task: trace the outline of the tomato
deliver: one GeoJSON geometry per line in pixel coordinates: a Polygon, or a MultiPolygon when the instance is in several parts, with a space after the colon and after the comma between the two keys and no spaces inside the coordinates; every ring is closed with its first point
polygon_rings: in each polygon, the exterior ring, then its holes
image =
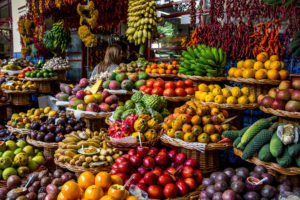
{"type": "Polygon", "coordinates": [[[152,88],[155,81],[155,79],[151,78],[150,80],[149,78],[146,82],[146,86],[152,88]]]}
{"type": "Polygon", "coordinates": [[[185,93],[186,91],[187,95],[194,95],[194,89],[191,87],[187,87],[189,88],[185,88],[185,93]]]}
{"type": "Polygon", "coordinates": [[[166,90],[167,88],[174,89],[176,88],[176,86],[173,81],[167,81],[166,80],[165,85],[166,90]]]}
{"type": "Polygon", "coordinates": [[[184,81],[185,85],[189,87],[193,87],[193,81],[188,79],[184,81]]]}
{"type": "Polygon", "coordinates": [[[184,88],[185,87],[185,83],[181,80],[180,80],[176,82],[175,83],[176,87],[179,88],[184,88]]]}
{"type": "Polygon", "coordinates": [[[163,92],[163,96],[171,96],[169,97],[175,96],[175,93],[173,89],[171,88],[166,88],[163,92]]]}
{"type": "Polygon", "coordinates": [[[159,87],[154,87],[152,90],[151,94],[153,95],[154,94],[161,96],[163,95],[163,89],[159,87]]]}
{"type": "Polygon", "coordinates": [[[178,96],[186,96],[186,93],[184,89],[182,88],[176,88],[175,90],[175,94],[178,96]]]}
{"type": "Polygon", "coordinates": [[[160,79],[159,79],[154,82],[153,87],[157,87],[164,88],[164,81],[160,79]]]}
{"type": "Polygon", "coordinates": [[[145,85],[143,85],[139,88],[139,91],[145,92],[143,91],[148,87],[145,85]]]}
{"type": "Polygon", "coordinates": [[[152,88],[148,88],[148,86],[144,91],[144,93],[151,95],[152,91],[152,88]]]}

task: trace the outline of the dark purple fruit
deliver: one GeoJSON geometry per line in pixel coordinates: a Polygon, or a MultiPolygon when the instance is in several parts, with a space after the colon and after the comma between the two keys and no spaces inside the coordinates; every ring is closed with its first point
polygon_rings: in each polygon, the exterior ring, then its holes
{"type": "Polygon", "coordinates": [[[39,130],[40,128],[40,124],[37,122],[32,122],[30,126],[30,129],[35,130],[39,130]]]}
{"type": "Polygon", "coordinates": [[[45,135],[44,140],[46,142],[53,142],[55,138],[53,133],[49,133],[45,135]]]}
{"type": "Polygon", "coordinates": [[[60,126],[57,126],[55,130],[55,132],[56,134],[61,133],[65,132],[64,131],[64,128],[60,126]]]}
{"type": "Polygon", "coordinates": [[[77,131],[82,129],[80,125],[75,125],[74,127],[74,131],[77,131]]]}
{"type": "Polygon", "coordinates": [[[57,142],[57,143],[62,141],[64,138],[65,137],[61,134],[57,134],[55,137],[55,142],[57,142]]]}
{"type": "Polygon", "coordinates": [[[30,200],[36,200],[37,196],[37,194],[33,192],[30,192],[26,194],[26,198],[30,200]]]}
{"type": "Polygon", "coordinates": [[[46,193],[46,188],[47,187],[43,186],[39,188],[38,193],[46,193]]]}
{"type": "Polygon", "coordinates": [[[49,177],[43,177],[41,180],[41,186],[45,187],[49,184],[51,183],[52,179],[49,177]]]}
{"type": "Polygon", "coordinates": [[[43,122],[45,122],[48,118],[48,116],[44,115],[40,117],[40,121],[43,122]]]}
{"type": "Polygon", "coordinates": [[[66,126],[65,125],[65,119],[61,118],[60,117],[57,121],[56,125],[66,126]]]}
{"type": "Polygon", "coordinates": [[[48,126],[44,125],[40,127],[40,131],[44,133],[47,133],[48,132],[47,127],[48,126]]]}
{"type": "Polygon", "coordinates": [[[39,132],[36,137],[36,140],[40,141],[44,141],[45,133],[41,132],[39,132]]]}
{"type": "Polygon", "coordinates": [[[73,128],[69,126],[68,125],[65,129],[66,134],[67,133],[71,133],[73,130],[73,128]]]}
{"type": "Polygon", "coordinates": [[[10,175],[8,179],[7,180],[7,188],[10,189],[16,188],[20,186],[21,184],[21,178],[19,176],[13,175],[11,177],[10,175]]]}
{"type": "Polygon", "coordinates": [[[74,125],[75,127],[76,121],[72,119],[71,120],[70,118],[67,122],[67,124],[68,124],[73,127],[74,125]]]}
{"type": "Polygon", "coordinates": [[[30,138],[35,140],[36,139],[38,134],[37,133],[36,131],[31,131],[29,135],[30,135],[30,138]]]}
{"type": "Polygon", "coordinates": [[[47,127],[48,132],[54,133],[56,128],[53,124],[49,124],[47,127]]]}

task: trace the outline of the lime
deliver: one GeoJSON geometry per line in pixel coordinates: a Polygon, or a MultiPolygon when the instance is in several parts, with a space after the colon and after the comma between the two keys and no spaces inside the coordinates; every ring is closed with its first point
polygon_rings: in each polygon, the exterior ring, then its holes
{"type": "Polygon", "coordinates": [[[44,72],[43,75],[44,78],[48,78],[49,76],[50,75],[46,72],[44,72]]]}
{"type": "Polygon", "coordinates": [[[23,140],[21,140],[16,143],[18,147],[23,148],[26,146],[26,142],[23,140]]]}

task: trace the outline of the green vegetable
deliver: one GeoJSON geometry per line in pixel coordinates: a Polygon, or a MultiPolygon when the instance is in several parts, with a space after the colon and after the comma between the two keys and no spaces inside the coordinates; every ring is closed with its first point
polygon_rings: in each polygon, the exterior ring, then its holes
{"type": "Polygon", "coordinates": [[[280,139],[277,135],[278,134],[274,133],[271,139],[270,144],[270,151],[273,157],[277,157],[281,155],[283,151],[283,145],[280,139]]]}
{"type": "Polygon", "coordinates": [[[233,147],[237,148],[237,147],[241,140],[241,137],[237,137],[239,138],[236,138],[233,144],[233,147]]]}
{"type": "Polygon", "coordinates": [[[229,139],[234,140],[239,137],[239,135],[240,131],[238,130],[228,130],[223,132],[223,136],[224,136],[229,139]]]}
{"type": "Polygon", "coordinates": [[[299,155],[300,153],[300,144],[291,144],[293,145],[289,145],[288,148],[288,152],[291,157],[295,157],[299,155]]]}
{"type": "Polygon", "coordinates": [[[282,155],[281,156],[276,158],[277,163],[281,166],[283,167],[287,167],[291,165],[292,161],[292,156],[291,158],[288,152],[288,150],[286,147],[282,155]]]}
{"type": "Polygon", "coordinates": [[[273,157],[270,151],[270,144],[265,144],[259,151],[258,156],[259,160],[266,162],[270,162],[273,158],[273,157]]]}

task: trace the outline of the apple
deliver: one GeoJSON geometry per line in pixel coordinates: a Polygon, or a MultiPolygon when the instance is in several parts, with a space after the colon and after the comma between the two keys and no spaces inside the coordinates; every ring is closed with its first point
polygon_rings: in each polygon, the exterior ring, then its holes
{"type": "Polygon", "coordinates": [[[187,185],[188,186],[190,191],[191,191],[195,190],[197,185],[195,180],[192,178],[187,178],[185,179],[184,180],[184,181],[187,185]]]}
{"type": "Polygon", "coordinates": [[[186,154],[182,153],[178,153],[176,156],[175,160],[177,164],[183,164],[185,162],[186,158],[186,154]]]}
{"type": "Polygon", "coordinates": [[[164,147],[160,149],[160,152],[164,152],[168,153],[168,152],[167,148],[164,147]]]}
{"type": "Polygon", "coordinates": [[[159,153],[159,149],[156,147],[151,147],[149,150],[149,152],[155,152],[153,153],[157,154],[159,153]]]}
{"type": "Polygon", "coordinates": [[[153,157],[154,158],[157,154],[153,151],[148,151],[147,156],[153,157]]]}
{"type": "Polygon", "coordinates": [[[203,176],[201,170],[197,169],[195,170],[194,171],[194,178],[197,184],[201,184],[203,179],[203,176]]]}
{"type": "Polygon", "coordinates": [[[154,168],[155,164],[155,161],[152,157],[148,156],[144,158],[143,161],[143,165],[146,169],[150,169],[154,168]]]}
{"type": "Polygon", "coordinates": [[[124,162],[118,164],[118,169],[120,172],[128,174],[130,171],[131,167],[128,161],[124,162]]]}
{"type": "Polygon", "coordinates": [[[119,172],[118,169],[111,169],[110,174],[113,175],[117,174],[119,172]]]}
{"type": "Polygon", "coordinates": [[[280,90],[283,90],[292,88],[292,84],[291,81],[287,80],[283,81],[281,81],[278,87],[280,90]]]}
{"type": "Polygon", "coordinates": [[[275,99],[277,93],[279,89],[277,88],[271,88],[268,93],[268,95],[274,99],[275,99]]]}
{"type": "Polygon", "coordinates": [[[122,156],[122,157],[128,160],[129,160],[130,156],[129,154],[125,154],[123,155],[122,156]]]}
{"type": "Polygon", "coordinates": [[[149,148],[150,147],[138,146],[137,149],[137,154],[142,158],[143,158],[147,155],[149,148]]]}
{"type": "Polygon", "coordinates": [[[158,178],[153,172],[147,172],[144,176],[144,180],[147,185],[153,185],[157,184],[158,178]]]}
{"type": "Polygon", "coordinates": [[[164,151],[160,151],[157,155],[167,156],[168,158],[168,153],[164,151]]]}
{"type": "Polygon", "coordinates": [[[257,98],[257,99],[258,104],[262,105],[261,104],[262,99],[266,96],[262,94],[260,94],[257,98]]]}
{"type": "Polygon", "coordinates": [[[193,177],[194,171],[192,167],[188,166],[184,166],[182,171],[181,174],[183,178],[192,178],[193,177]]]}
{"type": "Polygon", "coordinates": [[[118,169],[118,163],[114,163],[112,166],[112,169],[118,169]]]}
{"type": "Polygon", "coordinates": [[[279,99],[275,99],[272,103],[271,107],[276,110],[278,109],[279,110],[285,110],[285,102],[279,99]]]}
{"type": "Polygon", "coordinates": [[[176,156],[177,152],[175,149],[173,149],[169,151],[168,154],[169,158],[173,161],[175,161],[176,156]]]}
{"type": "Polygon", "coordinates": [[[140,166],[142,163],[142,159],[137,155],[132,155],[134,156],[130,156],[129,160],[131,164],[132,165],[136,167],[140,166]]]}
{"type": "Polygon", "coordinates": [[[126,187],[125,187],[128,191],[129,189],[132,184],[136,184],[135,183],[133,179],[129,181],[129,178],[127,179],[123,182],[127,183],[126,187]]]}
{"type": "Polygon", "coordinates": [[[136,149],[130,149],[128,152],[129,155],[131,156],[136,155],[137,151],[136,153],[136,149]]]}
{"type": "Polygon", "coordinates": [[[159,176],[158,181],[160,185],[165,186],[167,184],[172,182],[172,179],[170,175],[166,174],[161,174],[163,175],[159,176]]]}
{"type": "Polygon", "coordinates": [[[138,173],[133,173],[131,176],[131,177],[134,176],[132,180],[133,180],[134,183],[138,183],[143,177],[142,174],[138,173]]]}
{"type": "Polygon", "coordinates": [[[123,157],[118,157],[115,161],[115,163],[119,164],[120,163],[129,161],[123,157]]]}
{"type": "Polygon", "coordinates": [[[129,176],[127,174],[123,173],[119,173],[115,174],[121,177],[123,181],[129,178],[129,176]]]}
{"type": "Polygon", "coordinates": [[[165,171],[168,175],[169,174],[174,175],[176,171],[176,169],[172,167],[167,168],[165,171]]]}
{"type": "Polygon", "coordinates": [[[138,182],[141,183],[146,184],[144,178],[143,178],[138,182]]]}
{"type": "Polygon", "coordinates": [[[146,192],[148,187],[147,186],[145,183],[139,183],[135,185],[137,186],[137,187],[146,192]]]}
{"type": "Polygon", "coordinates": [[[184,166],[189,166],[193,168],[194,169],[199,169],[199,163],[197,159],[188,159],[184,162],[184,166]]]}
{"type": "Polygon", "coordinates": [[[187,194],[189,190],[189,189],[186,183],[182,180],[178,181],[177,180],[176,185],[177,187],[181,196],[183,196],[187,194]]]}
{"type": "Polygon", "coordinates": [[[156,167],[151,171],[158,176],[162,175],[163,174],[163,170],[159,167],[158,166],[156,167]]]}
{"type": "Polygon", "coordinates": [[[157,199],[162,199],[163,197],[163,192],[162,188],[158,185],[152,185],[148,187],[147,192],[150,198],[157,199]]]}
{"type": "MultiPolygon", "coordinates": [[[[155,156],[155,160],[157,165],[164,166],[168,164],[169,160],[169,159],[168,155],[164,152],[166,154],[157,154],[159,155],[155,156]]],[[[161,151],[160,153],[162,153],[161,151]]]]}
{"type": "Polygon", "coordinates": [[[173,198],[177,197],[177,189],[176,185],[172,183],[168,183],[164,188],[163,192],[165,197],[168,198],[173,198]]]}
{"type": "Polygon", "coordinates": [[[144,175],[147,171],[144,167],[140,167],[136,170],[141,174],[144,175]]]}
{"type": "Polygon", "coordinates": [[[172,162],[170,166],[174,168],[178,167],[178,164],[176,162],[172,162]]]}

